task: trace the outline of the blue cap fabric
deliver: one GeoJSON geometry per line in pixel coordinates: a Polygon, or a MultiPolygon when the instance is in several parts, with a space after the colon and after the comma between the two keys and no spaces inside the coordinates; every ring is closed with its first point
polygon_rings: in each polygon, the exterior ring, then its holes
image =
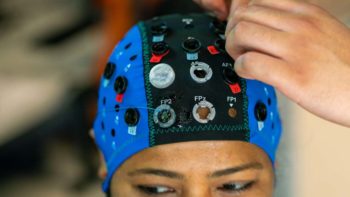
{"type": "Polygon", "coordinates": [[[225,51],[225,41],[224,32],[226,24],[207,15],[197,14],[190,15],[174,15],[161,17],[148,21],[140,23],[132,28],[120,42],[111,55],[100,83],[98,106],[98,113],[94,123],[95,141],[102,152],[107,165],[108,174],[103,186],[104,191],[108,191],[111,178],[120,165],[131,156],[143,150],[157,145],[188,141],[209,140],[236,140],[248,142],[262,148],[274,163],[276,150],[278,146],[282,129],[278,111],[275,91],[271,86],[257,81],[243,79],[237,76],[233,69],[234,61],[225,51]]]}

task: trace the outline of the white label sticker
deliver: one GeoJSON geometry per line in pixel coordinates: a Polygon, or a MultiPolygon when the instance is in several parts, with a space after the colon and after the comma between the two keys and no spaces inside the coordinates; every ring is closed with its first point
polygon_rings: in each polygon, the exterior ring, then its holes
{"type": "Polygon", "coordinates": [[[105,79],[103,81],[103,87],[106,88],[108,86],[109,82],[109,80],[105,79]]]}
{"type": "Polygon", "coordinates": [[[264,122],[260,121],[258,123],[258,127],[259,131],[263,131],[262,130],[264,127],[264,122]]]}
{"type": "Polygon", "coordinates": [[[266,95],[269,96],[269,93],[267,88],[265,86],[264,90],[266,95]]]}
{"type": "Polygon", "coordinates": [[[129,64],[124,68],[124,72],[127,73],[131,67],[131,64],[129,64]]]}
{"type": "Polygon", "coordinates": [[[118,53],[116,59],[118,60],[123,54],[122,50],[121,52],[118,53]]]}
{"type": "Polygon", "coordinates": [[[191,61],[198,60],[198,53],[187,53],[187,60],[191,61]]]}
{"type": "Polygon", "coordinates": [[[118,125],[119,125],[119,116],[116,116],[115,120],[115,124],[118,125]]]}
{"type": "Polygon", "coordinates": [[[115,150],[117,149],[116,143],[114,141],[112,144],[112,149],[115,150]]]}
{"type": "Polygon", "coordinates": [[[152,41],[155,42],[163,42],[164,40],[164,35],[159,35],[161,36],[153,36],[153,37],[152,41]]]}
{"type": "Polygon", "coordinates": [[[137,127],[128,127],[128,134],[135,136],[137,133],[137,127]]]}

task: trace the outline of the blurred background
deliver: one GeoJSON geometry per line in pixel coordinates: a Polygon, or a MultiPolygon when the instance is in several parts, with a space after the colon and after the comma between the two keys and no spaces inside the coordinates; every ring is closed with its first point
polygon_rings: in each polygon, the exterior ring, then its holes
{"type": "MultiPolygon", "coordinates": [[[[88,134],[94,117],[97,82],[103,70],[111,50],[128,29],[139,20],[170,13],[202,12],[203,11],[189,0],[69,0],[0,0],[0,197],[24,196],[29,197],[73,197],[78,196],[95,197],[104,196],[100,189],[101,182],[97,177],[97,153],[94,145],[88,134]]],[[[319,119],[301,109],[280,95],[280,106],[285,128],[277,159],[278,163],[276,168],[277,180],[276,197],[344,196],[346,187],[341,187],[350,183],[350,175],[350,159],[345,159],[349,154],[345,151],[350,149],[350,130],[319,119]]]]}

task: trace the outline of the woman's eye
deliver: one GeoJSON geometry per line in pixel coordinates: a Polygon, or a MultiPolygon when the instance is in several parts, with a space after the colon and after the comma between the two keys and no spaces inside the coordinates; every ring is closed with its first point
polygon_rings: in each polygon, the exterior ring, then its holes
{"type": "Polygon", "coordinates": [[[174,193],[175,191],[174,189],[169,187],[163,186],[144,186],[140,185],[136,187],[142,192],[148,194],[153,194],[151,195],[158,194],[163,194],[174,193]]]}
{"type": "Polygon", "coordinates": [[[251,181],[251,182],[233,183],[231,183],[225,184],[218,188],[220,190],[226,192],[241,192],[246,190],[250,188],[254,185],[255,181],[251,181]]]}

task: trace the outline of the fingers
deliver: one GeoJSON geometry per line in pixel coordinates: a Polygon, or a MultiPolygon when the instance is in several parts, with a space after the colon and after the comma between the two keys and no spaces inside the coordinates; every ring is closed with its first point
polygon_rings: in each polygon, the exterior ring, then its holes
{"type": "Polygon", "coordinates": [[[330,16],[325,10],[318,6],[314,4],[307,3],[302,1],[290,0],[281,0],[277,1],[273,0],[251,0],[250,5],[257,5],[278,9],[283,11],[287,11],[303,15],[312,16],[316,16],[321,14],[330,16]]]}
{"type": "Polygon", "coordinates": [[[249,2],[249,0],[234,0],[231,5],[230,7],[228,19],[228,23],[226,29],[226,33],[225,33],[227,37],[227,35],[229,30],[232,30],[234,24],[232,22],[231,24],[229,19],[231,19],[233,17],[236,12],[236,11],[238,8],[242,8],[247,6],[249,2]]]}
{"type": "MultiPolygon", "coordinates": [[[[311,24],[319,24],[319,19],[323,16],[328,16],[324,18],[329,18],[329,14],[319,7],[315,5],[298,1],[292,0],[281,0],[277,1],[273,0],[252,0],[248,2],[245,0],[239,0],[240,2],[235,1],[232,5],[226,31],[226,35],[231,31],[238,21],[243,20],[254,22],[268,26],[278,29],[291,32],[296,30],[300,27],[302,28],[311,24]]],[[[330,21],[333,23],[335,21],[330,21]]]]}
{"type": "Polygon", "coordinates": [[[227,5],[230,4],[231,1],[225,0],[195,0],[193,1],[200,5],[204,8],[215,13],[219,19],[224,20],[226,19],[228,15],[228,10],[229,12],[227,5]]]}
{"type": "Polygon", "coordinates": [[[295,15],[295,14],[272,8],[261,6],[253,5],[251,6],[238,8],[235,13],[230,19],[228,23],[227,33],[229,33],[236,24],[240,21],[247,21],[259,24],[273,28],[278,30],[292,32],[298,27],[304,24],[306,22],[302,20],[301,21],[301,17],[295,15]]]}
{"type": "Polygon", "coordinates": [[[238,8],[243,6],[244,7],[248,5],[250,1],[251,0],[234,0],[231,5],[230,10],[230,12],[231,14],[235,12],[238,8]]]}
{"type": "Polygon", "coordinates": [[[261,52],[277,57],[283,57],[288,51],[291,44],[291,39],[289,39],[288,34],[265,26],[254,23],[244,21],[237,24],[233,30],[228,34],[226,44],[226,48],[229,54],[235,59],[244,53],[248,51],[257,51],[261,52]]]}
{"type": "Polygon", "coordinates": [[[308,5],[299,1],[291,0],[281,0],[277,1],[273,0],[251,0],[251,1],[249,5],[257,5],[269,7],[286,11],[303,12],[303,10],[305,10],[307,6],[305,5],[308,5]]]}
{"type": "MultiPolygon", "coordinates": [[[[248,5],[250,0],[234,0],[231,4],[231,6],[229,8],[229,12],[230,12],[228,16],[228,20],[233,17],[234,14],[239,7],[246,7],[248,5]]],[[[227,32],[227,28],[228,29],[232,29],[232,27],[230,28],[229,23],[226,29],[226,33],[227,32]]]]}
{"type": "Polygon", "coordinates": [[[280,59],[264,54],[256,52],[248,52],[238,57],[235,63],[235,72],[242,77],[249,79],[253,79],[261,81],[274,86],[279,89],[283,89],[284,86],[289,83],[289,85],[293,79],[294,81],[294,76],[293,71],[287,64],[287,63],[280,59]]]}

